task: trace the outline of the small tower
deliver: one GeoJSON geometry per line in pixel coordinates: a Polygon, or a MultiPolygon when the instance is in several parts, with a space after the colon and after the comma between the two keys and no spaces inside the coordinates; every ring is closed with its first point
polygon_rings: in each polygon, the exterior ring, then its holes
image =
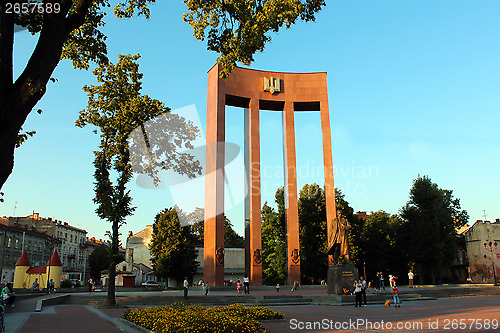
{"type": "Polygon", "coordinates": [[[20,258],[18,260],[15,265],[15,271],[13,287],[16,288],[28,288],[25,284],[26,278],[26,274],[28,270],[31,266],[26,250],[22,253],[22,254],[20,258]]]}
{"type": "Polygon", "coordinates": [[[60,286],[61,277],[62,273],[62,266],[63,266],[59,256],[58,255],[57,250],[54,250],[54,252],[51,257],[49,262],[47,263],[47,267],[46,271],[48,275],[47,281],[49,281],[53,279],[55,288],[59,288],[60,286]]]}

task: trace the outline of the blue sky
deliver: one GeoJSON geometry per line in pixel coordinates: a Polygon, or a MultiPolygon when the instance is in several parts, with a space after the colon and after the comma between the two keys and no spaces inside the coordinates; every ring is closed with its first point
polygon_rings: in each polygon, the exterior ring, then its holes
{"type": "MultiPolygon", "coordinates": [[[[406,203],[412,182],[418,175],[427,175],[442,188],[452,189],[470,215],[470,222],[484,218],[484,209],[490,221],[500,217],[498,198],[499,178],[500,68],[500,26],[498,22],[500,2],[492,0],[475,1],[453,0],[432,1],[418,0],[344,0],[329,1],[314,23],[301,23],[275,34],[263,53],[257,54],[251,68],[287,72],[327,72],[336,186],[340,188],[355,211],[386,211],[395,214],[406,203]]],[[[37,131],[36,135],[16,151],[14,171],[3,188],[6,202],[0,205],[0,215],[14,215],[23,216],[38,212],[45,217],[53,217],[88,230],[88,235],[103,238],[110,225],[96,217],[93,202],[93,152],[99,141],[90,128],[82,129],[73,126],[79,111],[86,107],[87,98],[81,87],[96,83],[91,72],[73,70],[70,62],[62,61],[53,75],[58,81],[48,85],[47,93],[37,105],[44,113],[30,115],[23,129],[37,131]]],[[[109,14],[106,29],[110,59],[116,63],[118,54],[141,53],[140,69],[144,74],[143,93],[163,101],[173,109],[195,104],[203,126],[205,121],[207,72],[215,63],[217,55],[206,50],[205,43],[194,40],[191,28],[180,19],[186,8],[181,2],[162,1],[151,7],[152,19],[117,20],[109,14]]],[[[304,112],[296,115],[297,168],[304,166],[298,180],[300,188],[305,183],[322,183],[322,155],[319,113],[304,112]]],[[[263,177],[263,201],[273,201],[274,190],[283,184],[281,117],[280,113],[261,111],[261,162],[268,172],[263,177]]],[[[121,230],[125,236],[129,230],[136,232],[153,223],[155,213],[174,204],[169,189],[147,190],[130,183],[136,212],[121,230]]],[[[15,73],[19,76],[37,39],[25,32],[15,34],[15,73]]],[[[227,108],[227,141],[242,144],[243,112],[235,108],[227,108]]],[[[240,205],[227,212],[238,232],[243,233],[243,213],[240,205]]]]}

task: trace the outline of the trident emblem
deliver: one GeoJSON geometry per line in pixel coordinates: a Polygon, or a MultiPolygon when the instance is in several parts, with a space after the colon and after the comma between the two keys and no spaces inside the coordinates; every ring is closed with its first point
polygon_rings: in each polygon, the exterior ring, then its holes
{"type": "Polygon", "coordinates": [[[264,77],[264,91],[268,91],[272,94],[274,94],[274,92],[280,92],[280,79],[271,77],[270,79],[264,77]]]}

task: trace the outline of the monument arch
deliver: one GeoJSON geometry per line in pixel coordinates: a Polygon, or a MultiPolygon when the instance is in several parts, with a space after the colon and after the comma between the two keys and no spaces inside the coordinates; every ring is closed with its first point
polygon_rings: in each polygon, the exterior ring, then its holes
{"type": "MultiPolygon", "coordinates": [[[[330,122],[329,115],[326,73],[290,73],[263,71],[236,67],[227,79],[222,79],[218,76],[222,68],[217,63],[208,73],[207,106],[205,192],[204,263],[204,279],[212,285],[219,286],[223,285],[224,275],[224,217],[225,109],[226,105],[245,108],[245,162],[248,184],[248,192],[245,203],[246,269],[252,285],[262,285],[261,230],[261,198],[259,110],[283,111],[286,220],[287,224],[287,259],[288,273],[287,282],[292,285],[294,281],[300,281],[300,254],[295,141],[294,120],[294,111],[320,111],[321,119],[327,221],[333,221],[336,215],[330,122]]],[[[331,223],[327,223],[329,236],[331,223]]]]}

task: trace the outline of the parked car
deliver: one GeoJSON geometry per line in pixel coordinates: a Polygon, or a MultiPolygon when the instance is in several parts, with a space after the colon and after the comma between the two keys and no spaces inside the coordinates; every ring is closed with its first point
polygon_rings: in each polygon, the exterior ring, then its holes
{"type": "Polygon", "coordinates": [[[76,288],[81,286],[81,281],[77,279],[71,279],[71,280],[73,287],[75,287],[76,288]]]}
{"type": "Polygon", "coordinates": [[[159,288],[161,287],[160,283],[159,283],[155,281],[150,281],[152,280],[144,282],[143,281],[142,286],[147,287],[152,287],[159,288]]]}

